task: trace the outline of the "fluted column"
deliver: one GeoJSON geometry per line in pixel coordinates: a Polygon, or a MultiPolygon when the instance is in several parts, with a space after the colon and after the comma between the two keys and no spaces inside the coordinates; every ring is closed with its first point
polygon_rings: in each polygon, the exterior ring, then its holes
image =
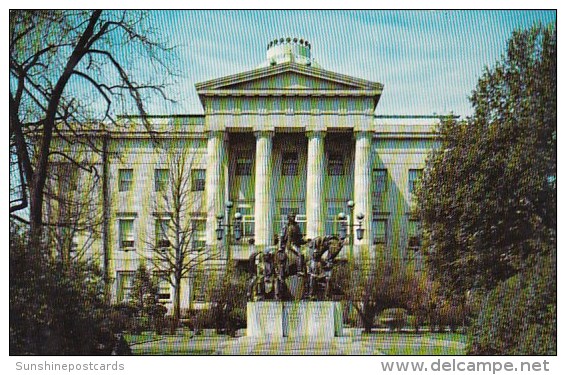
{"type": "Polygon", "coordinates": [[[272,140],[274,133],[273,131],[255,131],[256,141],[255,181],[255,207],[254,211],[255,241],[256,245],[259,249],[267,245],[272,245],[273,239],[273,212],[274,206],[272,190],[272,140]]]}
{"type": "Polygon", "coordinates": [[[219,213],[224,215],[225,197],[225,131],[211,131],[208,133],[207,154],[206,185],[205,184],[206,196],[206,208],[207,212],[206,235],[206,239],[207,245],[218,245],[216,233],[217,225],[217,219],[216,217],[219,213]]]}
{"type": "Polygon", "coordinates": [[[372,236],[372,225],[371,183],[372,163],[372,143],[373,133],[370,131],[357,131],[355,135],[354,189],[354,200],[355,204],[353,220],[358,224],[357,216],[360,212],[364,214],[364,218],[362,221],[363,228],[365,229],[364,238],[360,241],[355,238],[354,245],[361,245],[369,252],[372,236]]]}
{"type": "Polygon", "coordinates": [[[325,204],[324,187],[325,164],[324,143],[325,132],[321,131],[307,131],[308,144],[307,175],[306,206],[307,224],[306,234],[307,238],[313,238],[324,235],[325,222],[324,213],[325,204]]]}

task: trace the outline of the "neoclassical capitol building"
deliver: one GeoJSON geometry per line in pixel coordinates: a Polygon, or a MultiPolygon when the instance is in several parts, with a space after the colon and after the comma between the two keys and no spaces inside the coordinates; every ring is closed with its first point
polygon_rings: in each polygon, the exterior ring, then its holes
{"type": "MultiPolygon", "coordinates": [[[[115,303],[127,299],[134,273],[143,257],[152,254],[155,241],[167,247],[171,211],[160,208],[158,194],[164,190],[172,177],[170,154],[188,151],[183,161],[189,180],[187,184],[192,243],[196,253],[207,248],[222,248],[223,259],[245,262],[252,251],[273,245],[274,236],[279,233],[288,213],[295,213],[306,238],[338,233],[342,224],[350,230],[364,229],[362,238],[351,235],[341,256],[373,259],[380,257],[399,258],[409,262],[420,261],[419,249],[420,243],[419,223],[412,214],[412,195],[430,150],[436,146],[434,129],[440,120],[439,116],[374,115],[384,87],[379,83],[332,72],[321,67],[311,58],[311,43],[298,38],[281,38],[268,43],[266,61],[255,69],[195,84],[204,111],[203,115],[151,116],[147,118],[154,132],[149,135],[138,116],[124,117],[124,129],[112,131],[104,140],[108,155],[100,160],[107,174],[104,191],[105,226],[101,238],[93,243],[93,254],[99,256],[113,282],[113,296],[115,303]]],[[[183,289],[182,307],[187,308],[196,297],[189,276],[183,289]]],[[[164,303],[170,303],[172,292],[166,283],[160,283],[160,293],[164,303]]]]}

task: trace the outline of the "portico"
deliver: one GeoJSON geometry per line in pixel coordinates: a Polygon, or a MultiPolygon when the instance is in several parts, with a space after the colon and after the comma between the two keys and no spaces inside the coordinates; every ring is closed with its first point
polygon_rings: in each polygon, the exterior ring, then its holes
{"type": "Polygon", "coordinates": [[[356,240],[355,245],[369,245],[371,240],[371,184],[372,162],[371,155],[373,115],[383,87],[380,83],[376,83],[324,70],[314,64],[310,56],[310,45],[285,40],[267,47],[269,64],[254,70],[197,84],[196,88],[205,111],[205,129],[208,135],[206,192],[207,196],[207,242],[212,245],[219,245],[215,234],[217,213],[225,213],[224,203],[229,199],[247,209],[253,219],[253,237],[257,248],[271,245],[279,223],[286,213],[294,211],[304,223],[303,231],[308,238],[325,235],[332,226],[326,223],[334,221],[338,210],[347,211],[346,202],[353,199],[356,203],[355,214],[362,211],[367,235],[360,241],[356,240]],[[324,182],[328,179],[343,188],[330,193],[333,187],[324,182]],[[332,151],[327,146],[328,134],[332,137],[332,151]],[[249,158],[232,163],[229,158],[249,158]],[[248,169],[242,163],[248,163],[254,168],[248,169]]]}

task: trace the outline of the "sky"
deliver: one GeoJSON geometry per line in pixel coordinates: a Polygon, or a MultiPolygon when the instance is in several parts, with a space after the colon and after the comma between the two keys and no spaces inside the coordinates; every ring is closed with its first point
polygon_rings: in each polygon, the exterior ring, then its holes
{"type": "Polygon", "coordinates": [[[515,29],[529,27],[537,23],[547,24],[556,21],[556,11],[413,10],[381,11],[314,10],[310,11],[225,11],[188,11],[151,11],[151,24],[171,46],[175,46],[175,68],[178,73],[168,90],[170,96],[176,100],[175,104],[149,106],[152,114],[186,114],[203,113],[194,87],[194,83],[254,69],[265,60],[267,42],[274,39],[287,36],[304,38],[312,44],[311,55],[325,69],[384,84],[383,94],[376,110],[377,115],[424,115],[453,113],[464,117],[472,113],[468,98],[486,66],[493,66],[505,51],[507,41],[515,29]]]}

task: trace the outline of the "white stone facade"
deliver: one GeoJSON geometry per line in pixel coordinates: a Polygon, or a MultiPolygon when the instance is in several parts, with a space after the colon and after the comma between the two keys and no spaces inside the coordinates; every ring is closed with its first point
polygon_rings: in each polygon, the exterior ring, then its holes
{"type": "MultiPolygon", "coordinates": [[[[338,233],[338,212],[344,212],[349,218],[363,212],[361,224],[365,231],[363,239],[354,241],[352,255],[346,249],[342,255],[414,259],[417,253],[418,223],[411,217],[411,191],[430,151],[437,146],[433,130],[440,120],[439,116],[376,116],[375,113],[384,85],[324,70],[311,62],[310,45],[300,44],[298,39],[269,44],[268,62],[253,70],[197,84],[196,89],[204,109],[204,115],[170,116],[153,116],[149,118],[156,133],[151,139],[136,116],[123,118],[130,130],[113,130],[107,140],[107,226],[100,239],[93,245],[113,284],[114,303],[123,300],[129,278],[143,257],[152,255],[147,239],[155,237],[156,220],[165,214],[156,208],[156,170],[166,169],[168,155],[177,150],[190,150],[192,217],[198,232],[193,241],[209,247],[224,246],[226,256],[236,260],[247,260],[251,250],[248,240],[253,237],[256,248],[272,245],[274,237],[280,230],[287,213],[296,213],[306,238],[338,233]],[[242,214],[243,239],[235,241],[233,236],[228,244],[225,231],[222,241],[217,240],[218,214],[229,216],[232,223],[235,212],[242,214]],[[346,205],[351,199],[354,203],[353,212],[346,205]],[[228,210],[227,201],[233,202],[233,207],[228,210]]],[[[188,308],[195,296],[188,277],[182,287],[182,308],[188,308]]],[[[163,301],[170,304],[174,290],[169,290],[170,298],[163,301]]]]}

